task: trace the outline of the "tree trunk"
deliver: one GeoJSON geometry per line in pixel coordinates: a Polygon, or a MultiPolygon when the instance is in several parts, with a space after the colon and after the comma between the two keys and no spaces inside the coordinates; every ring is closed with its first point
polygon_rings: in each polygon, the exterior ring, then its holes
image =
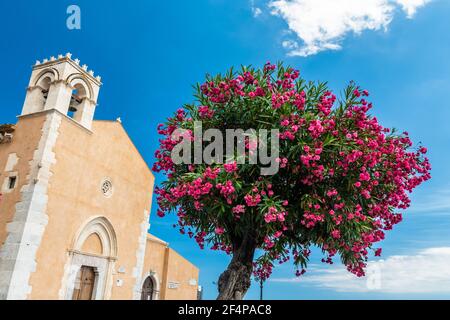
{"type": "Polygon", "coordinates": [[[254,255],[256,248],[256,241],[251,235],[246,234],[243,240],[237,245],[233,251],[233,258],[225,271],[219,277],[218,286],[219,294],[216,300],[242,300],[242,299],[251,285],[252,266],[254,255]]]}

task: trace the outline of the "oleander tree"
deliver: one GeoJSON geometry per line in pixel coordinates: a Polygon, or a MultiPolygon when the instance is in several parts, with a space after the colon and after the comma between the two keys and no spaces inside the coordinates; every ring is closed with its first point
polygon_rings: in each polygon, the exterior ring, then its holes
{"type": "MultiPolygon", "coordinates": [[[[178,215],[177,229],[195,239],[201,249],[222,250],[231,256],[231,261],[218,280],[218,299],[242,299],[251,284],[252,273],[257,279],[265,281],[271,274],[274,264],[292,261],[297,277],[305,273],[311,250],[315,248],[323,253],[322,262],[332,264],[334,259],[340,259],[350,272],[359,277],[363,276],[370,255],[380,256],[382,249],[374,244],[384,239],[385,233],[402,220],[402,213],[410,204],[409,194],[416,187],[430,178],[430,164],[425,156],[427,149],[420,145],[413,146],[407,132],[400,133],[384,127],[369,112],[373,106],[368,100],[369,93],[352,82],[344,89],[339,100],[328,88],[326,83],[306,82],[294,68],[267,63],[263,68],[243,67],[237,72],[231,70],[224,75],[206,76],[206,82],[195,87],[195,103],[185,105],[158,127],[158,132],[162,135],[153,170],[165,173],[166,179],[156,190],[158,207],[157,214],[162,217],[171,212],[178,215]],[[182,138],[173,134],[178,129],[185,129],[193,140],[194,121],[201,121],[203,129],[217,128],[223,131],[230,128],[279,130],[279,171],[273,175],[261,175],[260,164],[237,164],[236,159],[228,158],[225,163],[175,164],[171,156],[172,151],[182,138]]],[[[256,147],[247,142],[244,156],[249,157],[256,147]]]]}

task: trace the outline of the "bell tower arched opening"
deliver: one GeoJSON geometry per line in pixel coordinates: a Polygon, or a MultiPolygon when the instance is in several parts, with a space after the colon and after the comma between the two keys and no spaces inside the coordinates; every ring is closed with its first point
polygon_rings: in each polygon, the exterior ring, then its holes
{"type": "Polygon", "coordinates": [[[68,116],[76,120],[77,119],[81,119],[81,114],[83,99],[87,98],[87,95],[85,87],[80,83],[79,83],[74,86],[74,87],[71,98],[70,103],[68,110],[68,116]]]}
{"type": "Polygon", "coordinates": [[[47,76],[41,81],[39,87],[40,85],[41,95],[41,100],[38,106],[38,111],[40,111],[44,110],[48,95],[51,82],[52,82],[51,78],[47,76]]]}

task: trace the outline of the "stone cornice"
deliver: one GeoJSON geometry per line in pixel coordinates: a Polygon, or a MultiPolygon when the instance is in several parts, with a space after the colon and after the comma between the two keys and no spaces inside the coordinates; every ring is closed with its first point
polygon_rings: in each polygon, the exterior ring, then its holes
{"type": "Polygon", "coordinates": [[[71,59],[71,54],[66,54],[66,56],[62,56],[60,55],[57,59],[53,57],[53,59],[48,60],[41,63],[41,62],[37,61],[37,63],[33,66],[33,70],[36,70],[45,69],[61,63],[62,62],[66,62],[68,63],[76,69],[82,74],[89,78],[90,80],[99,86],[103,85],[102,84],[101,79],[100,77],[94,77],[93,72],[87,70],[87,66],[80,66],[79,61],[78,59],[74,60],[71,59]]]}

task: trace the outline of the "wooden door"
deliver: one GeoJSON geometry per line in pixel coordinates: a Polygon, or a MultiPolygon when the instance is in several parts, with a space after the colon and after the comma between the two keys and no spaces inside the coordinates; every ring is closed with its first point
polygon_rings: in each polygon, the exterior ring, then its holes
{"type": "Polygon", "coordinates": [[[153,300],[154,290],[154,285],[153,280],[151,277],[147,277],[147,278],[144,283],[142,289],[141,300],[153,300]]]}
{"type": "Polygon", "coordinates": [[[73,297],[73,300],[93,300],[93,295],[95,280],[96,277],[94,267],[82,266],[77,276],[73,297]]]}

